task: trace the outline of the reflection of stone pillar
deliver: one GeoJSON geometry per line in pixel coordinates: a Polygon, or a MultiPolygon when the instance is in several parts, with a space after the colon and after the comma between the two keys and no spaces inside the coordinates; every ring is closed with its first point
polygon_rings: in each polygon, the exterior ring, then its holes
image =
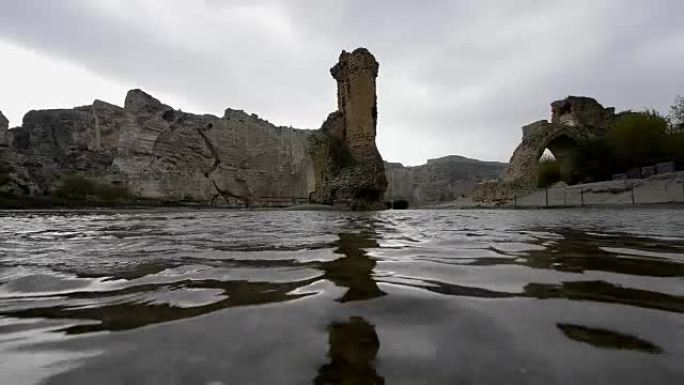
{"type": "Polygon", "coordinates": [[[344,123],[345,131],[343,137],[352,155],[357,161],[372,160],[376,156],[375,139],[376,135],[377,115],[376,78],[378,74],[379,65],[372,54],[364,48],[359,48],[350,53],[343,51],[338,62],[331,70],[332,76],[337,80],[338,94],[338,109],[344,117],[344,123]]]}
{"type": "Polygon", "coordinates": [[[377,285],[373,277],[373,272],[376,262],[370,257],[369,257],[364,249],[378,247],[378,245],[374,237],[360,234],[340,234],[339,247],[335,252],[337,254],[343,254],[344,258],[337,259],[333,261],[324,263],[322,267],[325,273],[324,277],[340,287],[349,288],[339,300],[341,302],[365,300],[386,295],[377,285]]]}
{"type": "Polygon", "coordinates": [[[379,349],[380,342],[373,326],[360,317],[351,317],[348,322],[331,324],[328,329],[329,335],[329,355],[331,362],[319,368],[317,377],[313,380],[315,385],[384,385],[384,378],[377,375],[374,366],[374,362],[379,349]]]}

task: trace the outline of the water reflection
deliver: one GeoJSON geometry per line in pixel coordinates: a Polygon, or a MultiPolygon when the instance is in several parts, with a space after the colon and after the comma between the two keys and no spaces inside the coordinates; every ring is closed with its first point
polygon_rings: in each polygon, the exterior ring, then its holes
{"type": "Polygon", "coordinates": [[[167,303],[155,304],[153,298],[166,287],[158,285],[140,286],[110,292],[77,292],[68,294],[67,298],[55,297],[57,301],[75,304],[43,307],[34,307],[21,310],[0,312],[4,316],[23,318],[43,318],[89,320],[98,322],[71,326],[63,330],[68,334],[78,334],[106,330],[113,331],[130,329],[148,325],[194,317],[229,307],[281,302],[304,297],[313,293],[294,294],[292,291],[311,282],[310,280],[290,283],[279,283],[205,280],[173,283],[166,292],[186,292],[190,290],[217,289],[222,293],[216,296],[219,300],[204,306],[184,307],[171,305],[167,303]],[[82,301],[88,305],[75,305],[82,301]],[[116,301],[120,303],[107,304],[116,301]]]}
{"type": "Polygon", "coordinates": [[[680,262],[684,255],[684,248],[680,242],[661,240],[655,241],[622,234],[600,235],[561,228],[554,233],[557,237],[551,242],[545,239],[541,239],[535,243],[543,247],[532,249],[517,253],[503,251],[494,246],[489,249],[502,257],[476,258],[470,262],[463,264],[477,266],[520,265],[536,269],[553,270],[581,274],[587,271],[601,271],[627,275],[657,277],[684,277],[684,264],[680,262]],[[672,255],[680,256],[676,259],[663,257],[672,255]]]}
{"type": "Polygon", "coordinates": [[[623,287],[603,281],[573,281],[556,284],[528,283],[522,293],[499,291],[475,287],[464,286],[426,279],[416,280],[406,279],[402,282],[393,282],[394,284],[415,287],[440,294],[466,297],[489,298],[517,298],[558,299],[583,300],[596,302],[622,304],[644,308],[656,309],[680,313],[684,313],[684,297],[671,295],[657,292],[623,287]]]}
{"type": "Polygon", "coordinates": [[[623,287],[603,281],[572,281],[559,284],[549,284],[531,283],[525,286],[525,296],[541,299],[558,298],[564,298],[574,300],[584,300],[607,303],[613,303],[668,311],[680,313],[684,313],[684,297],[671,295],[657,292],[623,287]]]}
{"type": "Polygon", "coordinates": [[[493,212],[310,213],[250,212],[193,212],[193,217],[172,215],[140,218],[129,224],[130,214],[16,219],[4,216],[0,228],[0,335],[8,357],[28,342],[19,340],[40,327],[32,343],[48,337],[59,342],[35,346],[26,352],[40,354],[56,346],[77,350],[104,348],[105,353],[64,378],[63,382],[100,383],[126,375],[134,384],[157,366],[171,379],[183,378],[189,383],[269,383],[372,384],[393,383],[440,383],[469,382],[496,383],[480,377],[484,372],[514,383],[592,382],[595,372],[612,374],[605,382],[628,384],[638,373],[663,374],[649,379],[653,383],[675,383],[681,372],[680,328],[684,302],[680,285],[684,272],[684,239],[674,231],[662,234],[661,228],[684,225],[682,219],[662,218],[655,213],[648,225],[626,214],[623,223],[634,224],[630,234],[613,233],[615,213],[603,222],[604,211],[586,221],[587,212],[493,212]],[[64,327],[67,334],[138,329],[125,333],[102,333],[70,339],[50,331],[64,327]],[[184,319],[192,319],[152,328],[140,327],[184,319]],[[568,217],[574,216],[577,229],[568,230],[568,217]],[[614,348],[653,354],[623,354],[614,348]],[[641,233],[670,239],[646,239],[641,233]],[[591,362],[581,359],[590,348],[591,362]],[[608,222],[611,233],[601,229],[608,222]]]}
{"type": "Polygon", "coordinates": [[[576,341],[586,343],[596,347],[602,348],[639,351],[654,354],[662,354],[663,350],[659,347],[647,341],[638,338],[634,336],[628,335],[605,329],[591,328],[586,326],[570,324],[560,323],[556,326],[569,338],[576,341]]]}
{"type": "Polygon", "coordinates": [[[327,263],[322,264],[321,269],[325,272],[324,278],[330,280],[338,286],[348,288],[345,293],[338,301],[343,302],[365,300],[386,295],[383,291],[379,289],[373,277],[373,270],[377,263],[367,255],[366,249],[379,247],[374,233],[366,233],[358,234],[350,233],[344,234],[339,234],[339,239],[335,253],[344,255],[344,257],[327,263]]]}
{"type": "Polygon", "coordinates": [[[566,229],[557,232],[560,237],[553,242],[545,244],[546,248],[541,250],[530,250],[518,263],[534,268],[555,270],[574,273],[583,273],[587,271],[602,271],[629,275],[659,277],[679,277],[684,276],[684,265],[680,261],[646,255],[650,253],[657,255],[677,254],[682,255],[684,251],[680,243],[662,240],[656,242],[624,234],[600,235],[566,229]],[[615,247],[615,251],[633,248],[640,255],[627,255],[616,252],[608,252],[615,247]]]}
{"type": "Polygon", "coordinates": [[[334,253],[344,257],[328,262],[315,262],[299,263],[294,260],[279,261],[259,260],[230,261],[235,267],[264,268],[264,276],[268,277],[268,268],[281,267],[292,269],[312,268],[323,271],[322,275],[289,282],[272,282],[256,280],[182,279],[174,282],[135,284],[135,279],[157,274],[174,266],[167,266],[165,270],[160,264],[138,264],[139,270],[129,271],[124,278],[131,280],[132,286],[106,291],[78,291],[42,296],[50,305],[44,306],[37,305],[16,310],[0,310],[0,315],[21,318],[47,318],[89,320],[94,322],[69,327],[63,331],[69,334],[76,334],[107,330],[114,331],[130,329],[148,325],[194,317],[230,307],[274,303],[298,299],[315,293],[301,293],[297,290],[324,278],[347,290],[338,301],[343,302],[364,300],[385,295],[378,287],[372,276],[376,262],[367,255],[365,249],[378,247],[374,233],[366,232],[361,234],[344,233],[330,246],[335,248],[334,253]],[[160,298],[168,299],[193,293],[210,295],[205,300],[206,304],[192,304],[188,306],[179,306],[172,303],[159,303],[160,298]]]}
{"type": "Polygon", "coordinates": [[[384,378],[377,374],[375,368],[375,361],[380,345],[379,340],[374,327],[361,317],[351,317],[348,322],[338,323],[333,323],[328,327],[329,339],[329,352],[330,362],[319,368],[317,377],[313,380],[315,385],[381,385],[385,384],[384,378]]]}

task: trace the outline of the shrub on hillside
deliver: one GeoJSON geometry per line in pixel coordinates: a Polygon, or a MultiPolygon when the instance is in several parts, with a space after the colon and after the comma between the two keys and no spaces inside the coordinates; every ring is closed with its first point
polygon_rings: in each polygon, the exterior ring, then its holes
{"type": "Polygon", "coordinates": [[[89,179],[79,175],[68,175],[63,177],[59,186],[55,191],[55,195],[62,198],[79,200],[90,199],[105,201],[110,202],[128,200],[131,196],[127,189],[122,186],[114,186],[97,183],[89,179]]]}
{"type": "Polygon", "coordinates": [[[71,199],[85,199],[86,197],[94,195],[95,187],[95,183],[88,179],[79,175],[67,175],[61,179],[60,184],[54,193],[59,197],[71,199]]]}

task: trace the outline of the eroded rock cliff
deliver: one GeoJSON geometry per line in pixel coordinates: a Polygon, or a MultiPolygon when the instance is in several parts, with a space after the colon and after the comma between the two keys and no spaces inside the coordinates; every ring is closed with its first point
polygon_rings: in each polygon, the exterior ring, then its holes
{"type": "Polygon", "coordinates": [[[89,106],[66,110],[31,111],[26,115],[22,126],[13,130],[13,147],[17,152],[16,163],[18,171],[15,180],[22,190],[17,192],[38,195],[51,194],[65,175],[77,174],[102,183],[124,186],[134,195],[143,198],[167,201],[189,201],[210,204],[247,206],[279,201],[292,204],[293,200],[306,198],[313,185],[312,165],[306,154],[307,139],[311,131],[275,126],[255,116],[239,111],[227,110],[223,118],[210,115],[197,115],[175,110],[140,90],[132,90],[126,96],[124,109],[98,100],[89,106]]]}
{"type": "Polygon", "coordinates": [[[172,108],[140,90],[128,91],[123,108],[97,100],[92,105],[62,110],[31,111],[25,115],[22,126],[8,130],[6,119],[0,114],[0,190],[19,195],[51,195],[58,189],[65,177],[76,175],[103,184],[124,188],[135,197],[163,201],[235,206],[283,206],[309,201],[328,203],[348,199],[354,208],[377,207],[386,187],[382,160],[375,146],[376,115],[375,82],[377,63],[368,51],[360,49],[351,54],[344,52],[332,72],[338,81],[339,111],[332,114],[321,129],[316,131],[279,127],[243,111],[227,109],[222,117],[191,114],[172,108]]]}
{"type": "Polygon", "coordinates": [[[506,167],[505,163],[481,161],[460,156],[453,155],[429,160],[426,164],[412,167],[406,167],[398,163],[386,163],[385,167],[389,186],[385,194],[386,201],[407,201],[411,207],[455,200],[465,196],[470,196],[480,182],[498,179],[506,167]]]}

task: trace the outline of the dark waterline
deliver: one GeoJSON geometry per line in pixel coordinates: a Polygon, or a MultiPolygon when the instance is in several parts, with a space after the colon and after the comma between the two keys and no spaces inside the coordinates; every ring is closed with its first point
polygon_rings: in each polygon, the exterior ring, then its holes
{"type": "Polygon", "coordinates": [[[684,368],[684,210],[655,208],[634,210],[472,211],[392,211],[369,213],[329,212],[166,210],[103,212],[0,212],[0,384],[124,384],[325,384],[582,383],[681,383],[684,368]]]}

